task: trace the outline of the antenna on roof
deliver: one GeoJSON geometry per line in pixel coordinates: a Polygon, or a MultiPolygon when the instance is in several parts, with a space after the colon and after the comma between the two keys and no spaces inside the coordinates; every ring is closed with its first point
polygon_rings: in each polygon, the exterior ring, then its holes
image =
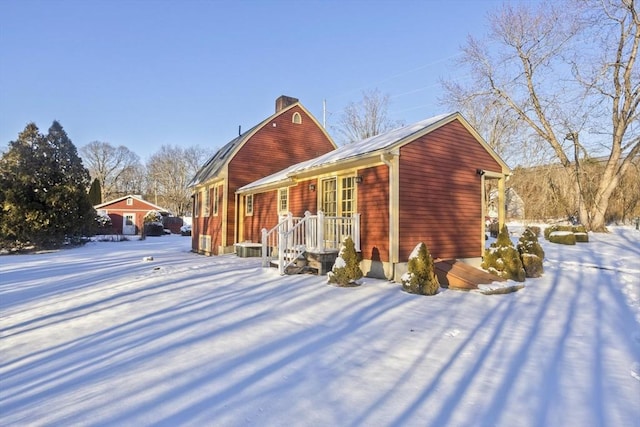
{"type": "Polygon", "coordinates": [[[326,128],[326,99],[323,99],[323,128],[327,129],[326,128]]]}

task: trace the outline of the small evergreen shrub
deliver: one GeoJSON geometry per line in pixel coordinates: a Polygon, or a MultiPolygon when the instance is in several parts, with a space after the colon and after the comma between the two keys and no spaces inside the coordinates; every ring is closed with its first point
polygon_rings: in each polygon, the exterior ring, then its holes
{"type": "Polygon", "coordinates": [[[525,230],[519,240],[517,247],[525,272],[526,277],[534,278],[542,276],[543,271],[543,266],[544,252],[539,242],[534,230],[529,227],[525,229],[525,230]]]}
{"type": "Polygon", "coordinates": [[[577,232],[573,234],[575,235],[576,242],[579,242],[584,243],[589,242],[589,238],[587,233],[585,232],[577,232]]]}
{"type": "Polygon", "coordinates": [[[573,232],[569,231],[556,231],[549,234],[548,240],[553,243],[569,245],[576,245],[576,236],[573,232]]]}
{"type": "Polygon", "coordinates": [[[155,210],[150,210],[144,217],[143,221],[144,223],[144,235],[151,236],[162,236],[164,233],[164,226],[162,222],[162,217],[161,213],[155,210]]]}
{"type": "Polygon", "coordinates": [[[541,230],[539,226],[528,226],[527,228],[531,230],[531,232],[537,237],[535,238],[539,238],[541,234],[541,230]]]}
{"type": "Polygon", "coordinates": [[[403,288],[407,292],[422,295],[435,295],[438,291],[440,286],[436,275],[433,259],[428,250],[427,246],[421,242],[415,247],[410,256],[408,262],[408,272],[402,275],[401,279],[403,288]]]}
{"type": "Polygon", "coordinates": [[[350,286],[358,286],[359,284],[358,280],[364,276],[359,266],[358,256],[355,250],[355,245],[351,237],[347,237],[343,242],[338,256],[331,271],[327,274],[329,283],[333,283],[343,287],[350,286]]]}
{"type": "Polygon", "coordinates": [[[145,224],[149,223],[158,222],[162,223],[162,217],[161,213],[155,210],[151,210],[145,215],[144,220],[143,220],[145,224]]]}
{"type": "Polygon", "coordinates": [[[99,232],[102,232],[106,230],[110,230],[112,226],[112,221],[109,215],[105,213],[102,213],[97,215],[95,220],[97,228],[99,232]]]}
{"type": "MultiPolygon", "coordinates": [[[[587,234],[586,226],[582,225],[575,225],[577,226],[569,225],[553,225],[546,228],[544,232],[545,238],[546,240],[550,240],[549,237],[551,233],[558,232],[566,232],[587,234]]],[[[587,242],[588,240],[588,234],[587,236],[587,242]]]]}
{"type": "Polygon", "coordinates": [[[507,227],[504,225],[500,231],[496,242],[492,243],[490,248],[486,249],[484,255],[482,263],[482,268],[499,277],[509,280],[524,282],[526,274],[518,251],[512,244],[507,227]]]}

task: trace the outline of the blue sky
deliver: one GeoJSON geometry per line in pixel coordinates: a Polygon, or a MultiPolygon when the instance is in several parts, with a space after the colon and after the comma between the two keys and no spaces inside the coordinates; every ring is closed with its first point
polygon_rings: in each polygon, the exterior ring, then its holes
{"type": "Polygon", "coordinates": [[[322,122],[324,99],[327,103],[327,128],[333,137],[341,110],[350,102],[360,100],[363,91],[377,89],[390,96],[389,117],[411,123],[446,111],[437,101],[442,94],[438,79],[465,78],[454,62],[469,33],[479,37],[487,32],[486,12],[500,8],[502,0],[342,1],[153,1],[1,0],[0,5],[0,144],[4,147],[32,120],[45,132],[53,120],[59,120],[77,147],[96,140],[127,146],[144,160],[164,144],[218,148],[237,135],[239,124],[245,130],[272,114],[276,97],[283,94],[296,97],[322,122]]]}

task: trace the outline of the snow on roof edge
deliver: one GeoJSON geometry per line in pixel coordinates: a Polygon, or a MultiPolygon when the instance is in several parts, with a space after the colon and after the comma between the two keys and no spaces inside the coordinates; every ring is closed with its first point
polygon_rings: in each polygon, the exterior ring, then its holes
{"type": "Polygon", "coordinates": [[[312,159],[299,163],[255,181],[239,188],[236,192],[244,192],[256,188],[286,180],[291,174],[299,173],[358,157],[384,149],[388,148],[412,135],[417,133],[445,119],[458,114],[457,112],[450,112],[419,121],[412,124],[397,128],[390,131],[349,144],[338,147],[337,149],[312,159]]]}

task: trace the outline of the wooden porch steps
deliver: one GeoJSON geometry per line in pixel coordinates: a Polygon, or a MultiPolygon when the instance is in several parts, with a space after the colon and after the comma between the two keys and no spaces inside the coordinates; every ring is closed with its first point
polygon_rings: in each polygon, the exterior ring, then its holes
{"type": "Polygon", "coordinates": [[[477,289],[479,284],[489,284],[493,282],[502,282],[504,279],[454,259],[449,260],[434,260],[435,267],[437,276],[441,286],[456,289],[464,289],[466,290],[477,289]]]}

